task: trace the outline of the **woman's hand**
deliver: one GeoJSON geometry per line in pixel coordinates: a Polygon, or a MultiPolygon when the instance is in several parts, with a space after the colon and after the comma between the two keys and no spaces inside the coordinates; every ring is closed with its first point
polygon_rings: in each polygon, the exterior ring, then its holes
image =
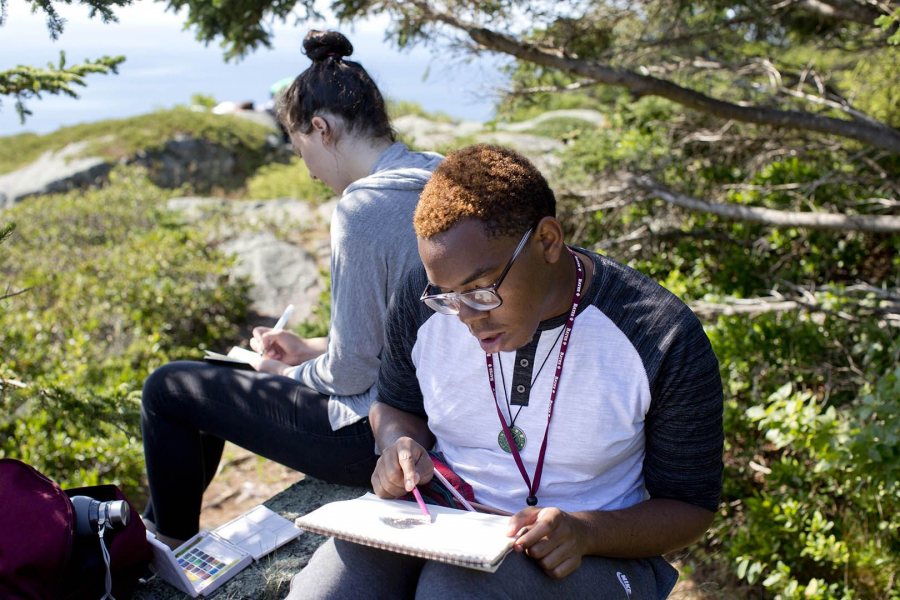
{"type": "Polygon", "coordinates": [[[261,358],[251,364],[257,371],[262,372],[270,373],[287,377],[293,378],[293,373],[296,367],[277,360],[265,358],[261,358]]]}
{"type": "Polygon", "coordinates": [[[376,495],[383,498],[395,498],[400,497],[411,491],[418,483],[426,483],[432,479],[434,466],[426,449],[409,437],[401,437],[392,445],[382,451],[371,479],[373,490],[376,495]]]}
{"type": "Polygon", "coordinates": [[[284,330],[276,330],[266,327],[256,327],[253,331],[253,337],[250,341],[250,347],[262,354],[264,360],[257,369],[263,371],[282,374],[281,370],[275,371],[277,365],[265,364],[269,361],[282,363],[287,366],[295,366],[323,354],[327,346],[327,338],[302,338],[293,332],[284,330]]]}
{"type": "Polygon", "coordinates": [[[581,564],[585,551],[586,532],[584,523],[571,514],[554,507],[528,507],[511,517],[509,535],[516,535],[514,549],[535,559],[548,576],[557,579],[562,579],[576,570],[581,564]]]}

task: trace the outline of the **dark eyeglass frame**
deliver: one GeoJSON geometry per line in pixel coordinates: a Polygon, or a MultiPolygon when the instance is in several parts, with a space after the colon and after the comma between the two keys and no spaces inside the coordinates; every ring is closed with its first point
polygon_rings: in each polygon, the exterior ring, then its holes
{"type": "Polygon", "coordinates": [[[524,234],[497,280],[489,286],[470,290],[462,293],[452,292],[437,294],[428,294],[431,284],[427,284],[419,300],[433,310],[442,314],[455,315],[459,314],[460,302],[475,310],[484,312],[496,309],[502,305],[503,301],[497,290],[503,282],[515,261],[524,249],[527,242],[536,228],[531,226],[524,234]],[[478,294],[490,294],[496,302],[481,302],[474,299],[478,294]]]}

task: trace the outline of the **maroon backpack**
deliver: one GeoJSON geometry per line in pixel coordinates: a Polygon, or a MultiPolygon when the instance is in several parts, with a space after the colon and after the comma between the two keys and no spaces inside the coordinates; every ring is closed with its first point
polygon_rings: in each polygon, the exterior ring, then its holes
{"type": "MultiPolygon", "coordinates": [[[[15,459],[3,458],[0,462],[0,599],[99,599],[105,595],[107,570],[98,534],[76,536],[76,513],[69,496],[86,496],[102,502],[113,500],[128,500],[115,485],[101,485],[63,491],[57,484],[30,466],[15,459]]],[[[108,551],[113,596],[118,600],[130,597],[152,556],[143,523],[128,503],[132,516],[126,526],[106,530],[103,540],[108,551]]]]}

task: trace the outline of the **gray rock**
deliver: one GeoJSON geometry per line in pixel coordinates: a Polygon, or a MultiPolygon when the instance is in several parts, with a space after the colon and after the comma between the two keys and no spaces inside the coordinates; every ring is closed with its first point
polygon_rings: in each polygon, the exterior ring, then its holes
{"type": "Polygon", "coordinates": [[[260,226],[269,227],[277,225],[306,230],[314,229],[326,231],[336,202],[331,202],[315,207],[307,202],[291,198],[285,198],[270,200],[234,200],[212,197],[180,197],[171,199],[167,203],[167,208],[181,213],[182,217],[189,222],[207,221],[220,215],[232,221],[243,230],[260,226]]]}
{"type": "MultiPolygon", "coordinates": [[[[291,578],[308,563],[309,557],[326,538],[310,533],[302,533],[300,537],[251,565],[214,593],[216,598],[239,600],[263,600],[284,598],[288,592],[291,578]]],[[[307,477],[265,502],[266,506],[290,520],[307,513],[329,502],[357,497],[365,493],[366,489],[329,484],[307,477]]],[[[163,581],[154,577],[139,585],[133,600],[181,600],[189,597],[163,581]]]]}
{"type": "Polygon", "coordinates": [[[253,310],[258,314],[277,317],[287,304],[295,304],[295,311],[290,323],[300,322],[309,318],[318,299],[320,291],[318,268],[315,257],[300,247],[280,240],[267,230],[239,236],[222,244],[221,249],[227,254],[235,256],[236,260],[229,273],[230,277],[247,277],[253,285],[251,292],[253,310]]]}
{"type": "Polygon", "coordinates": [[[508,131],[496,131],[476,134],[476,138],[478,142],[494,144],[511,148],[519,152],[531,160],[544,175],[549,178],[554,174],[561,163],[557,153],[564,148],[564,144],[557,140],[550,138],[523,133],[508,131]]]}
{"type": "Polygon", "coordinates": [[[236,260],[229,272],[230,277],[247,277],[251,283],[251,310],[261,317],[277,319],[287,304],[294,304],[295,308],[290,325],[309,319],[318,301],[322,288],[319,271],[327,267],[329,254],[326,218],[330,219],[330,211],[315,208],[306,202],[287,198],[267,201],[228,200],[221,198],[182,197],[169,200],[167,208],[179,213],[186,222],[210,225],[210,241],[236,260]],[[276,237],[274,230],[285,230],[289,233],[310,232],[295,242],[276,237]]]}
{"type": "Polygon", "coordinates": [[[393,120],[393,126],[402,136],[416,147],[427,150],[433,150],[452,143],[458,138],[476,133],[482,130],[483,124],[471,121],[453,122],[441,122],[414,115],[406,115],[393,120]]]}
{"type": "Polygon", "coordinates": [[[184,135],[179,133],[172,139],[166,142],[161,150],[140,151],[133,157],[126,160],[126,164],[137,164],[148,168],[151,180],[157,185],[164,188],[174,188],[186,182],[199,182],[208,183],[227,181],[234,176],[237,162],[236,156],[227,149],[214,143],[184,135]]]}
{"type": "Polygon", "coordinates": [[[454,122],[433,121],[423,117],[414,115],[406,115],[393,120],[394,127],[403,137],[419,148],[432,150],[452,144],[463,137],[470,137],[475,142],[495,144],[512,148],[527,156],[546,176],[551,176],[559,166],[558,152],[564,147],[563,143],[555,139],[529,134],[525,132],[546,121],[558,118],[567,118],[580,119],[591,125],[599,126],[606,122],[601,113],[591,110],[572,110],[549,111],[529,120],[515,123],[498,123],[487,130],[484,124],[470,121],[454,122]]]}
{"type": "Polygon", "coordinates": [[[63,192],[73,189],[84,188],[105,182],[111,165],[102,158],[78,156],[88,147],[86,141],[65,146],[62,150],[46,152],[32,163],[20,169],[0,176],[0,208],[6,208],[30,196],[43,194],[63,192]]]}
{"type": "Polygon", "coordinates": [[[597,111],[588,109],[562,109],[545,112],[531,119],[524,121],[508,123],[497,123],[496,128],[500,130],[516,132],[523,132],[533,128],[540,124],[549,120],[562,118],[582,120],[595,126],[601,126],[607,123],[605,116],[601,113],[597,111]]]}
{"type": "MultiPolygon", "coordinates": [[[[165,143],[161,150],[142,151],[118,161],[125,164],[136,164],[147,168],[151,180],[162,188],[175,188],[189,182],[202,189],[234,182],[239,175],[239,156],[228,149],[210,141],[182,135],[178,135],[165,143]]],[[[87,146],[87,141],[68,145],[60,151],[44,153],[34,162],[20,169],[0,176],[0,208],[6,208],[29,196],[61,192],[105,184],[115,162],[98,157],[80,157],[87,146]]],[[[266,151],[270,162],[287,162],[291,156],[290,149],[284,146],[276,136],[272,136],[266,151]]]]}

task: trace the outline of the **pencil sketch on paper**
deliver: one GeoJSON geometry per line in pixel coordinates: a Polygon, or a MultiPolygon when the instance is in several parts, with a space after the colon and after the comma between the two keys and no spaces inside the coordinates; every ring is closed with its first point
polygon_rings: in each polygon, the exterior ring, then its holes
{"type": "Polygon", "coordinates": [[[427,523],[420,517],[408,517],[404,518],[383,516],[385,517],[380,517],[380,520],[391,527],[398,529],[409,529],[427,523]]]}

